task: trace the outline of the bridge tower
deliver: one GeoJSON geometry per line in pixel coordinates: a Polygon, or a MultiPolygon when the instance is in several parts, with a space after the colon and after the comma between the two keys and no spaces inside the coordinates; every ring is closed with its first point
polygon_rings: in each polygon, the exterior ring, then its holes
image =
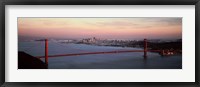
{"type": "Polygon", "coordinates": [[[45,39],[45,63],[47,66],[48,68],[48,39],[45,39]]]}
{"type": "Polygon", "coordinates": [[[148,58],[147,57],[147,39],[144,39],[144,59],[148,58]]]}

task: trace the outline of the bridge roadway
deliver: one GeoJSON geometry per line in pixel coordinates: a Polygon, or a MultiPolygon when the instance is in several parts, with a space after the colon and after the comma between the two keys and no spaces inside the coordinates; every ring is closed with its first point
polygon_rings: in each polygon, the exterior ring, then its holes
{"type": "MultiPolygon", "coordinates": [[[[63,54],[52,55],[48,55],[49,59],[51,57],[57,57],[68,56],[72,56],[85,55],[98,54],[104,54],[117,53],[122,53],[135,52],[144,52],[144,50],[123,50],[121,51],[108,51],[94,52],[89,52],[77,53],[63,54]]],[[[146,50],[149,52],[161,52],[161,50],[146,50]]],[[[39,56],[36,58],[45,58],[45,56],[39,56]]]]}

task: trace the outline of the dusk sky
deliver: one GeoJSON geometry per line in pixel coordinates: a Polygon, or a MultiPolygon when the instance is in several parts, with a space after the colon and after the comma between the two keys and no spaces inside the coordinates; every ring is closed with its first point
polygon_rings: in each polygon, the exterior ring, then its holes
{"type": "Polygon", "coordinates": [[[71,39],[78,39],[94,37],[104,39],[124,39],[128,40],[143,39],[145,38],[150,39],[181,39],[182,37],[182,18],[170,17],[148,17],[140,18],[134,17],[136,18],[18,18],[18,32],[19,38],[30,37],[38,38],[36,37],[44,38],[71,39]]]}

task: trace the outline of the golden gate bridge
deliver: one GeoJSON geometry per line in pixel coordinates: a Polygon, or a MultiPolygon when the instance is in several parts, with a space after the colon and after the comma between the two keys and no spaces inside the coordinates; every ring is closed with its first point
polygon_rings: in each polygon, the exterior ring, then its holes
{"type": "Polygon", "coordinates": [[[158,52],[162,54],[164,53],[164,50],[148,50],[147,47],[147,39],[144,39],[144,49],[142,50],[124,50],[118,51],[120,50],[114,51],[106,51],[92,52],[88,52],[74,53],[62,54],[52,55],[48,55],[48,39],[45,39],[41,41],[45,41],[45,56],[38,56],[35,58],[45,58],[45,64],[48,65],[48,58],[52,58],[66,56],[73,56],[84,55],[99,54],[106,54],[121,53],[136,52],[143,52],[144,54],[144,59],[147,59],[147,52],[158,52]]]}

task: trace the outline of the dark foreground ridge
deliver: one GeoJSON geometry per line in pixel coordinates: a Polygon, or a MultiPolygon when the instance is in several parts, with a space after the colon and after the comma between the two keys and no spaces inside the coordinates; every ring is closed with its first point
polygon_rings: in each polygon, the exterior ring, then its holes
{"type": "Polygon", "coordinates": [[[47,67],[44,62],[43,62],[39,59],[28,54],[24,52],[19,51],[18,54],[18,69],[47,69],[47,67]]]}

